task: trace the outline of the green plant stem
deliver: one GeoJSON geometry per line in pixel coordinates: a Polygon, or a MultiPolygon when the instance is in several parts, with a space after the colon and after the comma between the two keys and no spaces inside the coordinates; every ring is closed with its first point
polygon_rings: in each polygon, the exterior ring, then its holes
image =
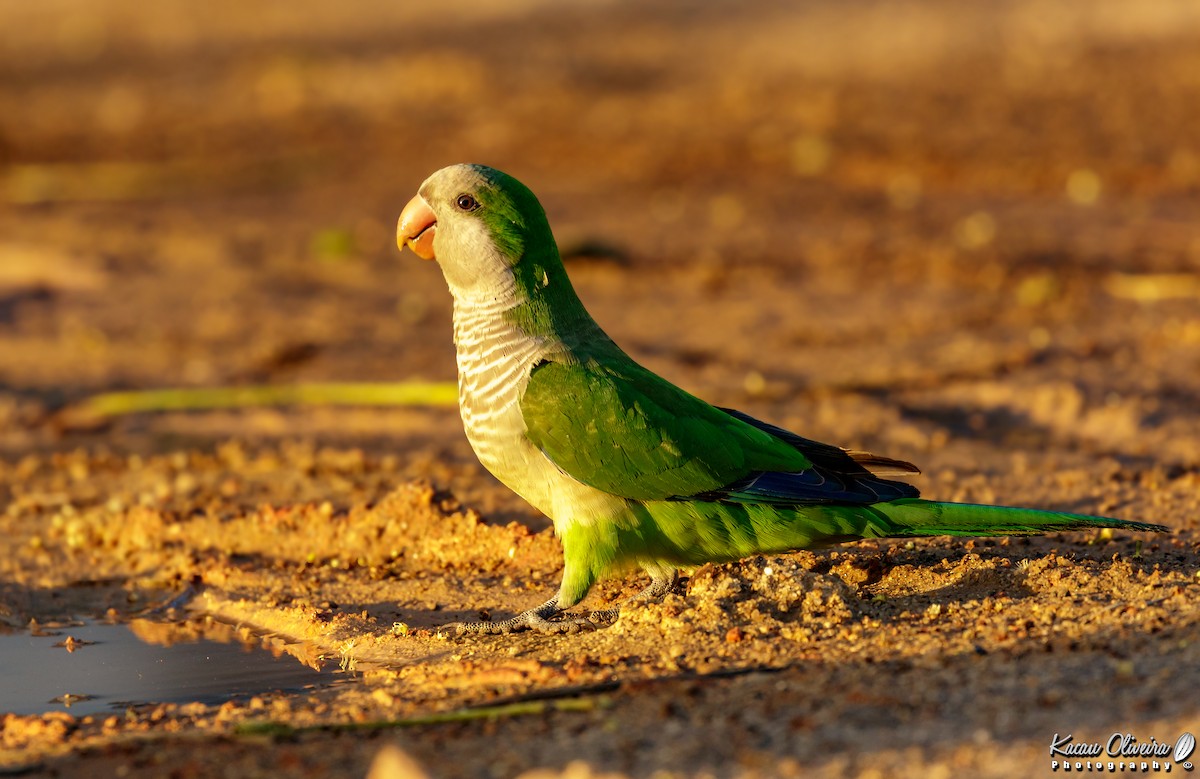
{"type": "Polygon", "coordinates": [[[148,412],[298,405],[379,406],[403,406],[412,405],[449,406],[457,403],[457,386],[451,382],[428,382],[411,381],[391,383],[315,383],[288,385],[263,385],[236,387],[175,388],[108,392],[89,397],[78,406],[78,410],[86,414],[105,417],[148,412]]]}

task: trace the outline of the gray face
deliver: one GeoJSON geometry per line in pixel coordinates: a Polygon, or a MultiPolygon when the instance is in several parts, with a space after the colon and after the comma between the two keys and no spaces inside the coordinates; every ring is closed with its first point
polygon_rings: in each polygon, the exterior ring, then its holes
{"type": "Polygon", "coordinates": [[[434,173],[420,186],[419,193],[438,219],[433,245],[435,255],[453,295],[460,300],[487,300],[513,293],[513,276],[509,266],[511,259],[505,257],[498,248],[485,219],[488,207],[486,201],[495,197],[495,187],[489,176],[490,170],[481,166],[462,164],[444,168],[434,173]]]}

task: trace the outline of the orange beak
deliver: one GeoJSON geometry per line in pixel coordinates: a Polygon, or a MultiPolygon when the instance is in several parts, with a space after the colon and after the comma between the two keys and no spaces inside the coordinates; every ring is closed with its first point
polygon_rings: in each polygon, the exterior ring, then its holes
{"type": "Polygon", "coordinates": [[[404,208],[400,216],[397,227],[397,245],[402,249],[406,245],[421,258],[431,260],[435,258],[433,243],[436,231],[436,217],[424,199],[418,194],[411,199],[404,208]]]}

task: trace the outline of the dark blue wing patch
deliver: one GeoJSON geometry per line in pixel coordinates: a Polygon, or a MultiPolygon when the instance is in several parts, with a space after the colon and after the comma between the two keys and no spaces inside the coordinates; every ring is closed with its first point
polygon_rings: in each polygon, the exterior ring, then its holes
{"type": "Polygon", "coordinates": [[[911,484],[879,477],[867,469],[869,465],[890,473],[918,473],[918,469],[910,463],[847,450],[807,439],[734,410],[721,410],[786,442],[801,452],[813,463],[813,467],[801,472],[761,472],[751,474],[720,489],[692,496],[691,499],[776,505],[825,504],[841,503],[866,504],[919,497],[919,490],[911,484]]]}

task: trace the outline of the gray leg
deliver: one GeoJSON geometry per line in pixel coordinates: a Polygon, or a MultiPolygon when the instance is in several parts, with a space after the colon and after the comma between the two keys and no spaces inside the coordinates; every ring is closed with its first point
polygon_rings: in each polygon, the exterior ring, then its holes
{"type": "Polygon", "coordinates": [[[586,622],[594,625],[611,623],[616,620],[622,610],[636,603],[654,601],[659,600],[674,589],[678,580],[678,575],[676,571],[672,570],[667,572],[654,572],[651,583],[638,593],[612,608],[593,612],[585,618],[586,622]]]}

